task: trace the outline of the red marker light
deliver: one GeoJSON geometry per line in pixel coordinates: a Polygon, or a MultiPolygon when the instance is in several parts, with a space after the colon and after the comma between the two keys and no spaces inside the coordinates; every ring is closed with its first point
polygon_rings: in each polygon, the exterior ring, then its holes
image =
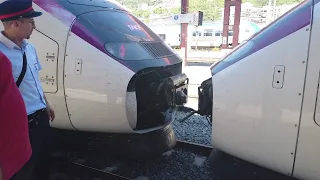
{"type": "Polygon", "coordinates": [[[120,57],[123,58],[124,58],[125,54],[125,48],[123,44],[120,46],[120,57]]]}

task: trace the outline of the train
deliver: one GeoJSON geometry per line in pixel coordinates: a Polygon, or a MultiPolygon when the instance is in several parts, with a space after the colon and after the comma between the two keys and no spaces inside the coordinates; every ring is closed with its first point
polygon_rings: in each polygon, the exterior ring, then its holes
{"type": "Polygon", "coordinates": [[[320,65],[320,0],[305,0],[235,48],[219,61],[210,66],[212,77],[203,81],[199,89],[199,113],[210,117],[212,122],[212,145],[216,148],[210,156],[210,162],[218,168],[217,162],[229,157],[238,158],[245,161],[282,174],[286,177],[309,180],[315,180],[320,179],[320,145],[317,140],[320,133],[320,105],[319,101],[320,65]]]}
{"type": "MultiPolygon", "coordinates": [[[[43,12],[42,16],[36,18],[36,28],[29,40],[36,48],[43,69],[40,73],[41,81],[48,100],[56,112],[56,119],[50,123],[60,141],[67,146],[75,143],[87,146],[98,143],[103,152],[121,152],[128,155],[153,156],[167,151],[175,146],[176,139],[172,126],[176,110],[184,106],[187,101],[189,79],[182,71],[182,59],[153,31],[119,4],[108,0],[85,1],[81,0],[33,0],[33,9],[43,12]]],[[[316,140],[320,129],[319,108],[318,103],[320,76],[319,48],[320,44],[320,0],[304,0],[304,1],[252,36],[244,41],[207,70],[212,72],[212,77],[203,81],[199,89],[199,102],[197,112],[201,115],[210,117],[212,122],[212,144],[215,148],[209,158],[214,163],[217,156],[232,156],[286,175],[302,179],[320,179],[320,157],[319,153],[320,145],[316,140]]]]}
{"type": "MultiPolygon", "coordinates": [[[[36,47],[38,57],[43,68],[39,73],[43,88],[49,102],[56,114],[55,120],[51,123],[52,131],[52,143],[53,147],[81,148],[90,147],[103,152],[141,156],[152,156],[166,151],[174,147],[176,138],[171,124],[175,117],[175,108],[186,103],[186,99],[188,92],[188,78],[182,71],[182,59],[139,19],[129,13],[126,8],[113,1],[97,0],[93,1],[73,0],[33,0],[33,9],[42,12],[42,16],[35,18],[36,27],[28,41],[36,47]]],[[[3,24],[0,28],[3,31],[3,24]]]]}
{"type": "MultiPolygon", "coordinates": [[[[200,26],[188,25],[188,41],[192,49],[201,49],[218,48],[222,48],[222,43],[223,21],[217,21],[210,23],[204,23],[200,26]]],[[[170,47],[175,48],[180,47],[180,43],[181,37],[180,38],[181,29],[180,24],[174,24],[169,22],[164,24],[152,24],[148,25],[151,29],[161,37],[163,41],[167,43],[170,47]]],[[[248,38],[261,30],[261,28],[256,24],[252,22],[245,20],[241,20],[239,27],[239,37],[238,42],[241,43],[248,38]]],[[[233,37],[233,31],[228,31],[228,45],[232,47],[233,37]]]]}

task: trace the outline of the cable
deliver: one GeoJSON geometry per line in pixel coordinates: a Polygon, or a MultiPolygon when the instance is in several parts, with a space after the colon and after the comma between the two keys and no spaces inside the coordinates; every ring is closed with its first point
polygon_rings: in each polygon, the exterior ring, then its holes
{"type": "Polygon", "coordinates": [[[212,125],[212,124],[209,118],[210,118],[207,114],[206,118],[208,122],[210,125],[211,127],[212,125]]]}
{"type": "Polygon", "coordinates": [[[194,111],[192,112],[182,119],[178,121],[180,122],[183,122],[197,112],[198,111],[194,111]]]}
{"type": "MultiPolygon", "coordinates": [[[[179,111],[190,112],[188,115],[181,119],[177,120],[178,121],[182,123],[183,122],[196,113],[197,113],[199,112],[191,108],[183,106],[178,106],[177,108],[176,106],[176,111],[179,111]]],[[[205,116],[207,121],[210,126],[212,126],[212,124],[210,120],[210,116],[208,115],[205,116]]]]}

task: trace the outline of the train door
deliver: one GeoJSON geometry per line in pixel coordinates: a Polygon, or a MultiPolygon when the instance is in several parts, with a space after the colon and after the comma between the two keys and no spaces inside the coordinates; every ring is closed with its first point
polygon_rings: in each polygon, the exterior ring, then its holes
{"type": "Polygon", "coordinates": [[[320,53],[319,49],[320,45],[320,0],[315,0],[313,10],[313,23],[311,29],[308,29],[311,33],[309,55],[309,57],[307,61],[302,60],[301,64],[307,64],[307,70],[305,88],[303,95],[302,93],[303,99],[302,113],[299,131],[299,135],[297,143],[297,147],[294,166],[293,175],[300,179],[319,179],[320,175],[320,144],[318,143],[320,135],[320,53]]]}
{"type": "MultiPolygon", "coordinates": [[[[36,48],[37,54],[40,62],[42,66],[42,69],[39,74],[43,89],[45,93],[56,93],[58,90],[57,77],[58,69],[57,71],[58,63],[58,43],[44,34],[36,30],[34,30],[30,39],[28,40],[27,41],[33,44],[36,48]]],[[[0,23],[0,31],[3,31],[3,25],[4,24],[0,23]]]]}
{"type": "Polygon", "coordinates": [[[193,46],[196,50],[197,49],[199,48],[197,47],[202,45],[201,42],[199,46],[199,38],[200,38],[202,34],[199,30],[196,29],[192,31],[192,36],[191,34],[192,38],[191,36],[191,43],[190,41],[192,48],[193,46]]]}
{"type": "Polygon", "coordinates": [[[213,37],[214,41],[214,45],[212,46],[217,47],[221,47],[222,43],[222,29],[216,29],[214,32],[214,39],[213,37]]]}
{"type": "Polygon", "coordinates": [[[64,88],[65,86],[66,101],[70,118],[73,125],[77,130],[84,131],[119,132],[131,132],[133,131],[129,124],[126,112],[126,102],[127,88],[130,80],[134,74],[134,71],[129,69],[106,54],[106,49],[116,57],[121,58],[121,56],[128,56],[128,51],[136,48],[135,43],[128,48],[127,44],[138,41],[139,36],[135,35],[141,32],[148,34],[142,27],[137,20],[125,13],[112,11],[93,11],[84,13],[77,17],[71,27],[67,41],[64,68],[65,75],[64,88]]]}
{"type": "Polygon", "coordinates": [[[204,37],[200,38],[200,42],[204,45],[202,46],[209,47],[215,46],[214,30],[213,28],[205,28],[207,29],[203,29],[203,36],[204,37]]]}
{"type": "Polygon", "coordinates": [[[34,30],[32,34],[32,38],[28,41],[30,42],[36,47],[37,53],[39,59],[43,69],[39,72],[40,80],[41,80],[43,89],[45,93],[56,93],[58,90],[57,75],[58,77],[58,47],[58,43],[52,39],[38,31],[34,30]]]}

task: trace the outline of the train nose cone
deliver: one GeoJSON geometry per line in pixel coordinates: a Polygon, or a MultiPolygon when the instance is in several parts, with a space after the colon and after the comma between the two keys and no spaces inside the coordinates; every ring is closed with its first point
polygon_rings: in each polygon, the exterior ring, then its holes
{"type": "Polygon", "coordinates": [[[187,95],[182,91],[178,91],[176,94],[176,104],[179,105],[184,105],[182,104],[187,103],[187,95]]]}

